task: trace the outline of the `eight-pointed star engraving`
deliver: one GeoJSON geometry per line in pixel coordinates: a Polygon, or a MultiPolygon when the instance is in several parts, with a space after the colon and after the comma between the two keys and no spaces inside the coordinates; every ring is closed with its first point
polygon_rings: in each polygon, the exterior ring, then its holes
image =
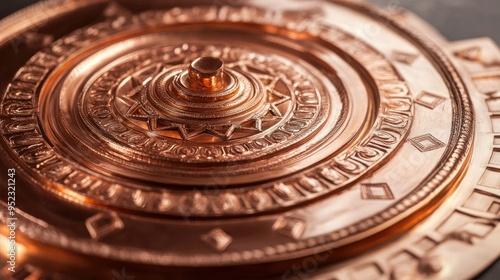
{"type": "Polygon", "coordinates": [[[270,121],[275,121],[283,118],[283,112],[280,110],[279,105],[290,100],[291,97],[279,91],[276,87],[278,83],[285,78],[280,75],[274,76],[258,72],[247,67],[246,63],[241,63],[236,64],[230,64],[230,66],[237,67],[259,79],[265,86],[266,101],[260,111],[253,115],[250,119],[239,122],[230,122],[223,124],[215,124],[202,123],[194,125],[187,123],[180,123],[170,120],[162,115],[149,105],[141,101],[141,95],[154,77],[166,69],[168,67],[159,63],[145,71],[130,76],[129,81],[131,90],[120,96],[121,100],[129,106],[125,114],[125,117],[143,122],[147,124],[148,130],[153,131],[164,131],[169,130],[176,131],[182,140],[191,140],[201,135],[210,135],[222,140],[230,140],[237,131],[263,131],[263,123],[270,121]]]}

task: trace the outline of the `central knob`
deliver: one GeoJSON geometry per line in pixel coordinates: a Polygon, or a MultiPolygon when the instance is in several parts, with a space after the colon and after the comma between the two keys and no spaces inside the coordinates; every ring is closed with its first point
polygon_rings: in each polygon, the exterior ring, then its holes
{"type": "Polygon", "coordinates": [[[160,73],[152,79],[141,95],[140,103],[144,105],[144,110],[148,110],[157,116],[161,116],[165,119],[173,120],[177,123],[202,125],[221,125],[226,126],[230,123],[237,123],[248,120],[257,114],[265,105],[267,95],[262,83],[249,73],[243,72],[239,69],[233,69],[229,66],[225,68],[223,60],[216,57],[203,56],[195,58],[189,65],[183,64],[171,67],[160,73]]]}
{"type": "Polygon", "coordinates": [[[191,90],[209,92],[222,90],[225,86],[224,81],[224,73],[223,68],[224,64],[222,59],[215,57],[200,57],[191,62],[188,71],[188,86],[191,90]]]}

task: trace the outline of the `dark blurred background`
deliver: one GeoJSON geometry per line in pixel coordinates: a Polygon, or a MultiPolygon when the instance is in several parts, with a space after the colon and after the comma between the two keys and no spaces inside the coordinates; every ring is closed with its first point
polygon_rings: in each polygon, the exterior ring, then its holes
{"type": "Polygon", "coordinates": [[[364,0],[370,2],[382,7],[403,7],[413,12],[423,18],[428,22],[435,27],[446,37],[451,41],[479,37],[490,37],[500,44],[500,0],[364,0]]]}
{"type": "MultiPolygon", "coordinates": [[[[456,40],[480,37],[490,37],[500,44],[500,0],[365,0],[382,7],[400,7],[405,8],[417,14],[439,30],[442,34],[450,40],[456,40]]],[[[0,0],[0,18],[5,17],[14,12],[38,1],[30,0],[0,0]]],[[[476,280],[496,280],[500,279],[500,259],[488,269],[476,278],[476,280]]]]}

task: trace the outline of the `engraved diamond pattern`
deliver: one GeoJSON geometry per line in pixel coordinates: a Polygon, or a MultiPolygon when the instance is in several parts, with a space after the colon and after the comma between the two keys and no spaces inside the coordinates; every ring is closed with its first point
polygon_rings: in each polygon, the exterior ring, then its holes
{"type": "Polygon", "coordinates": [[[365,184],[361,185],[361,195],[362,199],[369,200],[369,199],[384,200],[389,200],[394,199],[394,197],[390,188],[386,183],[377,183],[375,184],[365,184]]]}
{"type": "Polygon", "coordinates": [[[426,152],[438,149],[446,146],[445,144],[430,134],[424,134],[426,135],[419,136],[408,140],[412,145],[422,152],[426,152]]]}
{"type": "Polygon", "coordinates": [[[201,236],[201,240],[203,241],[209,246],[217,251],[221,252],[225,251],[227,247],[231,244],[233,240],[231,236],[219,228],[216,228],[206,233],[201,236]]]}

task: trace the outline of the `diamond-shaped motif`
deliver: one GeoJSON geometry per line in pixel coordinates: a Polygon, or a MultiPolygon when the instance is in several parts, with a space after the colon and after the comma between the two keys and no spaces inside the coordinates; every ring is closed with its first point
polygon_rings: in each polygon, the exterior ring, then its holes
{"type": "Polygon", "coordinates": [[[281,234],[292,238],[297,240],[300,239],[305,230],[306,224],[305,222],[300,219],[291,217],[281,216],[274,222],[273,227],[272,227],[274,231],[281,234]]]}
{"type": "Polygon", "coordinates": [[[455,55],[456,56],[463,59],[471,61],[480,61],[482,56],[482,52],[481,47],[477,46],[474,46],[472,47],[457,51],[454,53],[455,55]]]}
{"type": "Polygon", "coordinates": [[[445,144],[430,134],[424,134],[426,135],[419,136],[408,140],[412,145],[422,152],[426,152],[438,149],[446,146],[445,144]]]}
{"type": "Polygon", "coordinates": [[[94,240],[99,240],[108,235],[115,232],[119,231],[124,228],[124,223],[116,213],[109,213],[101,212],[89,218],[85,222],[85,224],[89,233],[94,240]]]}
{"type": "Polygon", "coordinates": [[[361,185],[361,195],[362,199],[368,199],[389,200],[394,199],[394,197],[390,188],[387,183],[376,183],[374,184],[365,184],[361,185]]]}
{"type": "Polygon", "coordinates": [[[392,60],[409,65],[410,65],[418,58],[418,54],[414,54],[406,53],[398,51],[394,51],[392,54],[392,60]]]}
{"type": "Polygon", "coordinates": [[[446,100],[445,98],[429,92],[424,91],[419,94],[415,100],[416,103],[431,109],[434,109],[446,100]]]}
{"type": "Polygon", "coordinates": [[[220,228],[216,228],[204,234],[200,237],[202,241],[203,241],[212,248],[220,252],[221,252],[225,251],[227,247],[231,244],[233,240],[232,237],[225,232],[221,229],[220,228]]]}

